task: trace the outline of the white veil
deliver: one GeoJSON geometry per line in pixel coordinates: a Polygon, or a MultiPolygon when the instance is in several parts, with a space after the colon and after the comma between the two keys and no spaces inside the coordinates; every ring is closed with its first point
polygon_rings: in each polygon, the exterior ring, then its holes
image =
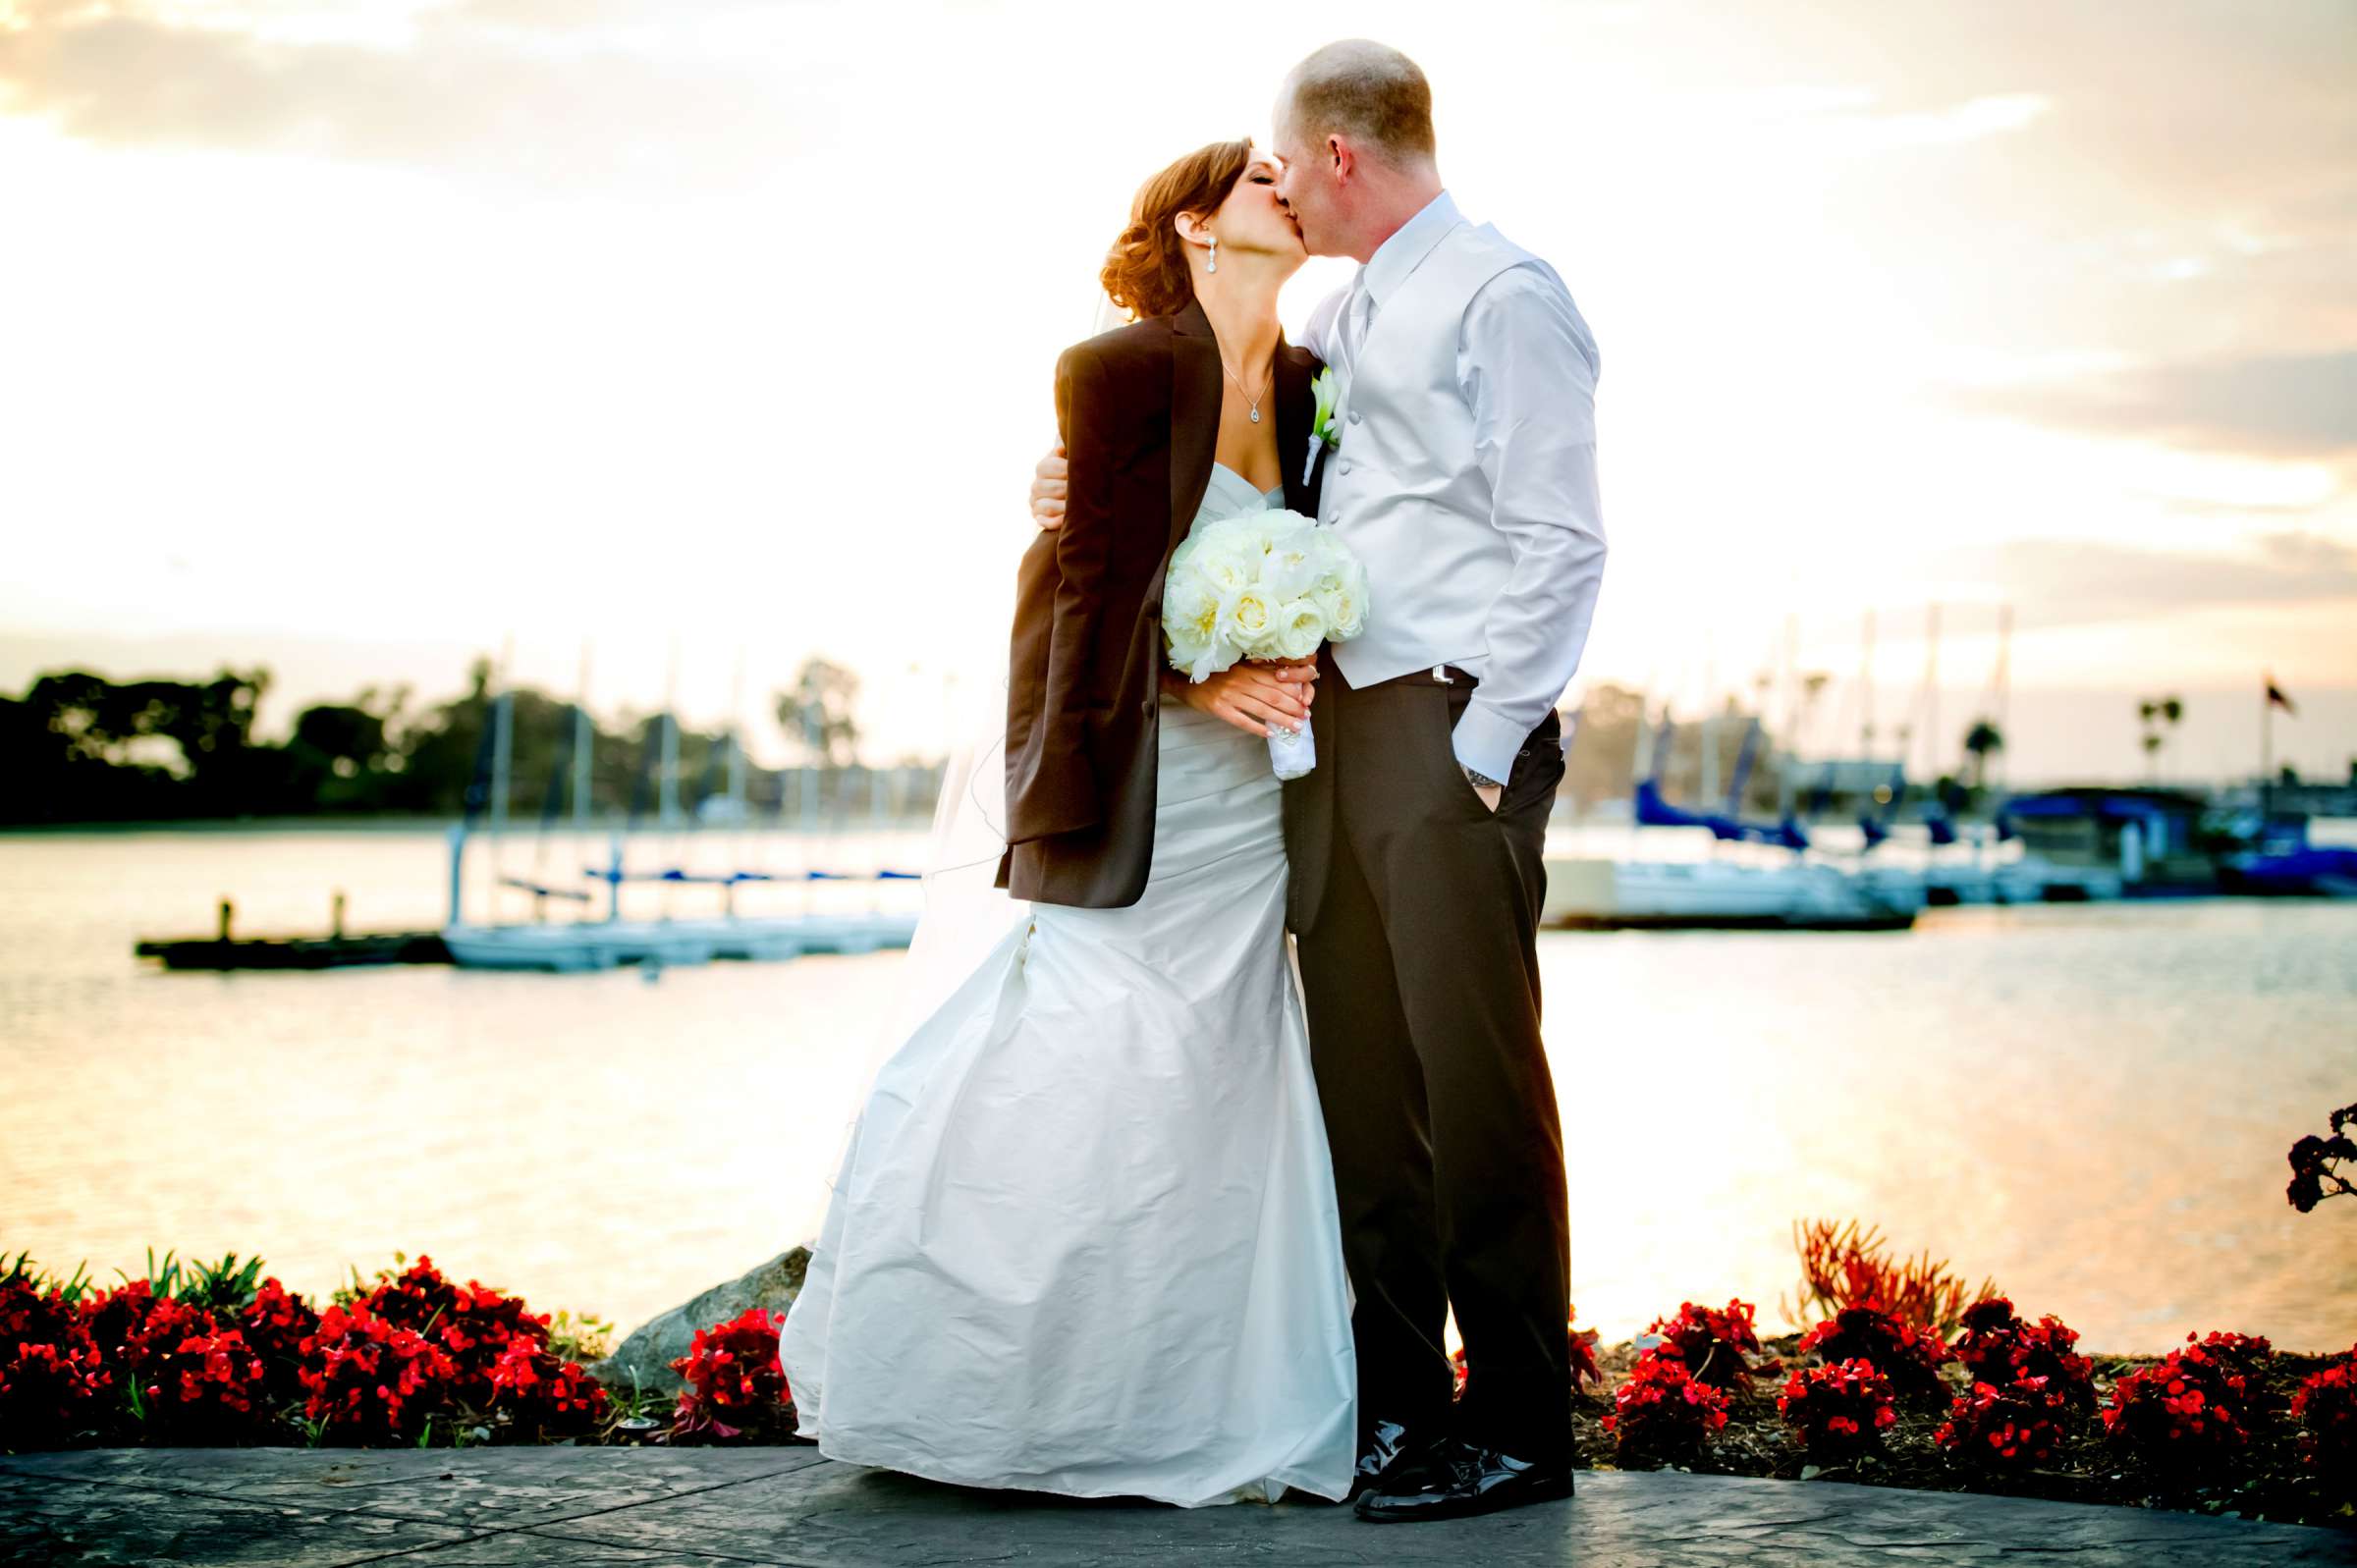
{"type": "MultiPolygon", "coordinates": [[[[1003,666],[993,678],[959,686],[971,693],[945,718],[951,743],[922,870],[924,908],[888,1006],[859,1045],[854,1094],[847,1106],[822,1186],[795,1197],[787,1218],[798,1240],[815,1239],[846,1152],[879,1071],[904,1041],[973,973],[1014,926],[1029,919],[1029,905],[994,886],[1006,842],[1004,743],[1007,679],[1003,666]]],[[[1098,291],[1091,335],[1126,324],[1128,316],[1098,291]]]]}

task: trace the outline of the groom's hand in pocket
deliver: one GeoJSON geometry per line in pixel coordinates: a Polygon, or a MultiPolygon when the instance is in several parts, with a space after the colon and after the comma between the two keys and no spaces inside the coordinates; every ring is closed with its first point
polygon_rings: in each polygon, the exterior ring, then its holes
{"type": "Polygon", "coordinates": [[[1060,441],[1038,461],[1030,493],[1031,514],[1037,526],[1044,530],[1053,530],[1061,526],[1065,516],[1069,470],[1065,450],[1060,441]]]}

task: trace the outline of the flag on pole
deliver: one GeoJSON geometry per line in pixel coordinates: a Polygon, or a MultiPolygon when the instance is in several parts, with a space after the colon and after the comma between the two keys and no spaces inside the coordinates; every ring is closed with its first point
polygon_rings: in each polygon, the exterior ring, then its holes
{"type": "Polygon", "coordinates": [[[2296,717],[2296,708],[2290,698],[2273,681],[2271,676],[2266,679],[2266,702],[2271,706],[2279,706],[2288,713],[2296,717]]]}

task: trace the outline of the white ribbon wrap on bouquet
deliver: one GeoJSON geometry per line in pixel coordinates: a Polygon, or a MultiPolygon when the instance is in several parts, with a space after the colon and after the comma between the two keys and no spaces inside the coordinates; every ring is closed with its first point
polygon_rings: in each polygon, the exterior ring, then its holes
{"type": "Polygon", "coordinates": [[[1273,730],[1267,741],[1275,775],[1281,780],[1297,779],[1314,770],[1316,759],[1310,721],[1305,717],[1291,733],[1282,730],[1273,730]]]}

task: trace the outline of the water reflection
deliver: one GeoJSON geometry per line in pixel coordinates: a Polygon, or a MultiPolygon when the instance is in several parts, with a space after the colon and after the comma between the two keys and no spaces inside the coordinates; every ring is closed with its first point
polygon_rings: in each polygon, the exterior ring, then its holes
{"type": "MultiPolygon", "coordinates": [[[[558,978],[396,968],[326,974],[165,975],[132,963],[134,935],[205,929],[215,895],[236,894],[243,928],[319,929],[330,884],[349,890],[354,927],[431,925],[440,917],[440,838],[428,833],[44,836],[0,841],[0,1068],[14,1114],[0,1156],[0,1244],[109,1278],[153,1244],[201,1255],[260,1249],[292,1286],[318,1291],[404,1249],[555,1306],[636,1321],[773,1253],[814,1224],[871,1029],[893,999],[897,956],[558,978]]],[[[2073,1324],[2096,1350],[2155,1350],[2212,1326],[2267,1333],[2288,1348],[2322,1351],[2357,1341],[2357,1212],[2297,1216],[2283,1201],[2285,1148],[2357,1094],[2357,908],[2214,902],[1940,912],[1911,935],[1558,935],[1544,945],[1548,1033],[1569,1146],[1576,1301],[1614,1338],[1689,1299],[1775,1301],[1793,1287],[1792,1219],[1855,1216],[2073,1324]]]]}

